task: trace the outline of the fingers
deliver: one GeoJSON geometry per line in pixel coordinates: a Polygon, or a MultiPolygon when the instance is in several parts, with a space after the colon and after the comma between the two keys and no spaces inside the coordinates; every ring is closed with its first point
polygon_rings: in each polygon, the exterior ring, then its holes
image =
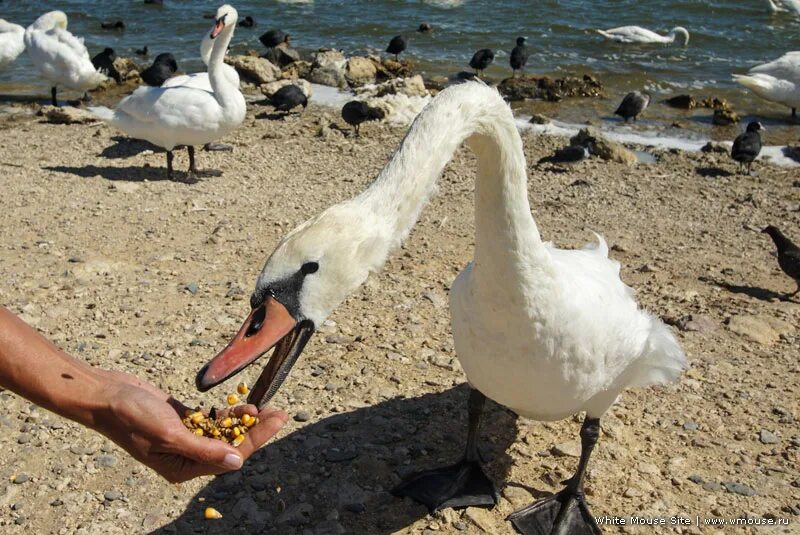
{"type": "Polygon", "coordinates": [[[237,448],[242,455],[246,459],[271,438],[285,425],[288,420],[288,416],[285,412],[278,410],[266,409],[258,414],[259,423],[252,427],[246,435],[244,440],[241,445],[237,448]]]}
{"type": "Polygon", "coordinates": [[[184,428],[165,449],[170,453],[182,456],[201,465],[205,465],[209,471],[204,473],[219,473],[241,468],[243,461],[245,457],[234,447],[219,440],[198,436],[184,428]],[[212,471],[215,467],[220,472],[212,471]]]}

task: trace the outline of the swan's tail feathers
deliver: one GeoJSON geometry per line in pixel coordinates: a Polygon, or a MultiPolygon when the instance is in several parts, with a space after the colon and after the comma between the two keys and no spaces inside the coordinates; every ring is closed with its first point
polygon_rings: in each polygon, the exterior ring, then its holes
{"type": "Polygon", "coordinates": [[[655,317],[651,317],[651,330],[646,343],[643,354],[634,372],[630,386],[635,387],[642,387],[659,384],[674,383],[688,366],[685,354],[668,326],[655,317]]]}
{"type": "Polygon", "coordinates": [[[609,251],[607,244],[603,237],[599,234],[593,231],[590,232],[596,237],[597,243],[587,243],[583,248],[583,250],[593,251],[594,250],[598,251],[601,255],[607,258],[609,251]]]}
{"type": "Polygon", "coordinates": [[[96,107],[87,107],[88,111],[94,115],[99,119],[108,122],[113,121],[115,113],[112,109],[102,106],[98,106],[96,107]]]}
{"type": "Polygon", "coordinates": [[[758,95],[762,95],[772,89],[776,79],[769,75],[761,74],[743,75],[733,74],[733,80],[743,86],[749,89],[758,95]]]}

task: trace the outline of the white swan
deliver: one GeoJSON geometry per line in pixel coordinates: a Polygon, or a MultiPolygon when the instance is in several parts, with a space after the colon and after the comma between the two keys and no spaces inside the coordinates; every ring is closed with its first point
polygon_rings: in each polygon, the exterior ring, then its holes
{"type": "Polygon", "coordinates": [[[800,51],[787,53],[773,61],[751,68],[746,75],[733,74],[733,79],[738,83],[746,87],[762,98],[785,105],[792,109],[792,117],[797,117],[797,110],[800,106],[800,51]]]}
{"type": "Polygon", "coordinates": [[[4,69],[18,57],[25,50],[24,37],[25,30],[22,26],[0,19],[0,70],[4,69]]]}
{"type": "Polygon", "coordinates": [[[688,45],[689,39],[689,33],[684,27],[674,27],[665,37],[648,29],[637,26],[624,26],[606,30],[598,29],[596,32],[608,39],[623,43],[662,43],[666,44],[673,43],[678,35],[682,36],[684,46],[688,45]]]}
{"type": "Polygon", "coordinates": [[[228,134],[241,124],[246,114],[246,104],[238,85],[234,85],[224,69],[223,59],[235,29],[238,15],[233,7],[226,4],[217,10],[215,23],[209,35],[213,43],[209,63],[208,78],[211,90],[184,85],[169,87],[158,87],[142,86],[120,102],[115,111],[104,108],[90,108],[95,114],[134,138],[144,139],[167,150],[167,176],[172,177],[173,148],[180,145],[187,146],[190,160],[189,173],[190,179],[200,174],[195,165],[194,146],[207,144],[228,134]]]}
{"type": "Polygon", "coordinates": [[[31,61],[45,79],[52,83],[51,93],[53,105],[57,105],[56,92],[59,85],[83,92],[96,88],[108,78],[104,75],[97,72],[92,63],[88,52],[81,38],[77,38],[67,30],[67,15],[60,11],[52,11],[42,15],[25,31],[24,42],[31,61]]]}
{"type": "MultiPolygon", "coordinates": [[[[175,76],[167,79],[160,87],[176,87],[178,86],[191,87],[208,91],[212,91],[209,77],[207,72],[200,72],[175,76]]],[[[203,63],[208,67],[214,42],[210,37],[210,34],[206,32],[201,42],[200,52],[203,63]]],[[[238,88],[240,87],[240,79],[236,69],[226,63],[222,63],[219,67],[230,84],[238,88]]]]}
{"type": "Polygon", "coordinates": [[[474,392],[470,396],[470,426],[466,459],[457,465],[418,475],[394,490],[398,494],[412,496],[434,509],[448,506],[494,504],[494,488],[479,466],[476,446],[483,394],[529,418],[554,421],[584,410],[588,414],[581,432],[584,447],[579,470],[562,493],[514,516],[517,526],[554,520],[562,500],[571,510],[562,515],[569,522],[592,522],[575,516],[584,515],[581,490],[582,475],[599,429],[599,419],[624,389],[674,381],[685,366],[685,356],[671,332],[659,319],[639,309],[629,288],[619,279],[619,264],[608,258],[605,241],[577,250],[562,250],[542,241],[528,202],[526,165],[522,144],[511,110],[496,91],[477,81],[446,88],[417,117],[396,153],[369,188],[356,197],[333,206],[293,230],[278,245],[265,264],[250,300],[252,311],[234,340],[199,372],[196,385],[203,391],[225,380],[274,346],[275,350],[247,400],[263,406],[281,385],[311,334],[347,296],[358,288],[372,271],[380,269],[391,250],[400,244],[417,220],[447,162],[465,139],[477,156],[474,261],[460,273],[451,288],[450,305],[456,352],[474,392]],[[467,488],[473,492],[469,500],[460,494],[467,488]]]}
{"type": "Polygon", "coordinates": [[[777,3],[772,0],[766,0],[767,4],[767,10],[773,13],[784,12],[790,11],[796,14],[800,14],[800,0],[778,0],[777,3]]]}

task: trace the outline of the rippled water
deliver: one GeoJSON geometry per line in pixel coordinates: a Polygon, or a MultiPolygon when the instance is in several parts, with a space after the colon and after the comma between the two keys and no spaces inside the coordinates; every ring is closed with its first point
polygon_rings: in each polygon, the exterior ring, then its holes
{"type": "MultiPolygon", "coordinates": [[[[400,32],[410,38],[407,56],[428,73],[447,73],[464,68],[475,49],[487,47],[497,50],[497,59],[486,75],[497,78],[508,75],[508,53],[518,35],[528,36],[532,53],[527,72],[554,74],[592,72],[619,90],[640,86],[663,93],[711,87],[726,94],[750,98],[732,83],[729,75],[792,50],[800,50],[800,15],[767,12],[766,1],[700,0],[542,0],[535,2],[515,2],[507,0],[369,0],[263,1],[250,0],[233,2],[241,16],[250,15],[259,23],[255,29],[238,29],[233,41],[233,51],[261,48],[257,35],[275,26],[292,34],[294,45],[300,48],[337,47],[348,53],[382,52],[390,38],[400,32]],[[676,25],[687,27],[691,34],[690,45],[624,45],[607,42],[592,30],[634,23],[664,33],[676,25]],[[415,32],[421,22],[428,22],[436,29],[428,35],[415,32]]],[[[172,51],[186,71],[199,68],[198,51],[199,38],[211,23],[202,16],[215,10],[217,3],[192,0],[164,0],[164,7],[146,6],[141,0],[107,1],[64,0],[57,2],[27,0],[0,3],[1,16],[27,26],[42,12],[58,8],[68,13],[70,31],[84,38],[92,54],[109,45],[121,55],[133,55],[133,50],[148,44],[151,54],[172,51]],[[100,30],[100,21],[124,20],[128,28],[122,32],[100,30]]],[[[0,73],[0,81],[6,92],[32,89],[44,94],[46,88],[23,55],[17,63],[0,73]]]]}

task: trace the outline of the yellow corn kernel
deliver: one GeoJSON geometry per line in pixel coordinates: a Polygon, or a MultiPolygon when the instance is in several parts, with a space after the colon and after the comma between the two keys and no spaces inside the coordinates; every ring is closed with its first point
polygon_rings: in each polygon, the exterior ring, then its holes
{"type": "Polygon", "coordinates": [[[251,416],[248,414],[244,414],[241,418],[242,423],[246,426],[250,428],[253,424],[255,419],[251,416]]]}
{"type": "Polygon", "coordinates": [[[238,395],[234,394],[229,394],[227,397],[227,403],[232,406],[237,404],[239,401],[238,395]]]}
{"type": "Polygon", "coordinates": [[[220,427],[225,428],[230,428],[233,424],[233,420],[229,417],[227,417],[221,421],[219,425],[220,427]]]}
{"type": "Polygon", "coordinates": [[[199,428],[197,428],[193,430],[193,432],[195,435],[202,436],[204,435],[204,433],[203,429],[199,428]]]}
{"type": "Polygon", "coordinates": [[[234,447],[238,447],[244,441],[245,437],[244,435],[240,435],[233,439],[231,443],[234,447]]]}
{"type": "Polygon", "coordinates": [[[247,395],[249,391],[249,389],[246,383],[242,382],[237,386],[237,390],[240,395],[247,395]]]}
{"type": "Polygon", "coordinates": [[[238,437],[242,434],[239,428],[240,427],[235,427],[232,432],[234,437],[238,437]]]}
{"type": "Polygon", "coordinates": [[[207,507],[204,512],[204,517],[207,519],[220,519],[222,518],[222,514],[218,511],[212,507],[207,507]]]}
{"type": "Polygon", "coordinates": [[[220,431],[217,429],[215,428],[211,430],[211,432],[212,436],[216,438],[220,436],[220,431]]]}
{"type": "Polygon", "coordinates": [[[192,413],[189,417],[191,421],[193,424],[197,424],[203,420],[205,419],[205,415],[202,412],[199,411],[192,413]]]}

